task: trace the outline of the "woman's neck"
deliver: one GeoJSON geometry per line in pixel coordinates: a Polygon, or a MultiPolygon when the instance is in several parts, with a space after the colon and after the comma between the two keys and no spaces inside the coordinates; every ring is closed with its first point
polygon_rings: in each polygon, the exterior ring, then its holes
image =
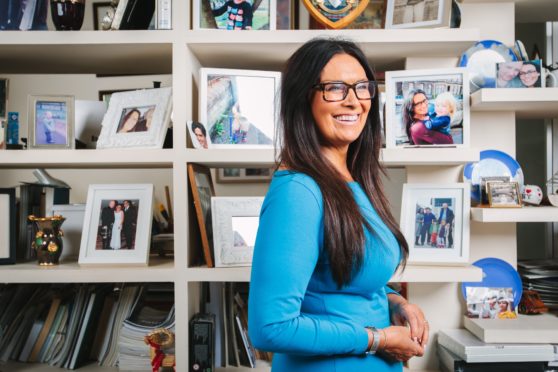
{"type": "Polygon", "coordinates": [[[350,182],[354,181],[354,180],[347,166],[347,162],[348,146],[342,148],[332,147],[327,147],[323,146],[322,149],[322,153],[324,156],[333,166],[345,181],[350,182]]]}

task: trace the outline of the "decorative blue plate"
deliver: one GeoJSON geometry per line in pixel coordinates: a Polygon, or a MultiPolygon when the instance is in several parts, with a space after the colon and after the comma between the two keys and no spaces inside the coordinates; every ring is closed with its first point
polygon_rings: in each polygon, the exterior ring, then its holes
{"type": "Polygon", "coordinates": [[[517,61],[517,58],[512,49],[509,48],[500,42],[493,40],[484,40],[478,42],[472,47],[467,50],[461,57],[459,64],[460,67],[466,67],[469,73],[470,83],[470,94],[481,88],[494,88],[496,85],[496,63],[517,61]]]}
{"type": "Polygon", "coordinates": [[[504,288],[512,288],[514,299],[514,309],[519,304],[522,293],[522,281],[517,271],[507,262],[497,258],[488,257],[474,262],[473,265],[482,269],[483,273],[483,280],[480,282],[463,282],[461,285],[462,295],[466,300],[466,287],[481,287],[504,288]]]}
{"type": "Polygon", "coordinates": [[[481,177],[504,176],[510,177],[510,181],[518,182],[521,191],[524,184],[524,179],[523,172],[518,162],[512,157],[506,153],[496,150],[485,150],[480,152],[480,161],[466,164],[463,171],[463,180],[471,183],[471,197],[473,201],[478,203],[481,199],[480,186],[481,177]]]}

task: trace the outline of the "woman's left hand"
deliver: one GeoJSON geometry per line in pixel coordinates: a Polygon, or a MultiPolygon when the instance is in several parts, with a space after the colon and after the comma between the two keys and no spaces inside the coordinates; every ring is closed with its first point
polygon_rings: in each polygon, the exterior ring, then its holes
{"type": "Polygon", "coordinates": [[[390,307],[391,319],[394,325],[400,326],[409,325],[411,333],[411,338],[422,346],[426,346],[429,338],[429,324],[422,311],[417,305],[409,303],[404,299],[397,295],[398,299],[390,302],[390,307]]]}

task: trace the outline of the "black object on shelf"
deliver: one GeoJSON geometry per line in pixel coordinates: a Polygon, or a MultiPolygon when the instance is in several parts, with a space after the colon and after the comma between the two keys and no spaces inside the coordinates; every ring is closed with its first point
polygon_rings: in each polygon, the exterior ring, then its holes
{"type": "Polygon", "coordinates": [[[188,369],[190,372],[207,371],[215,371],[215,358],[214,354],[215,346],[215,315],[208,313],[196,313],[190,321],[189,326],[189,333],[190,337],[189,344],[189,365],[188,369]]]}
{"type": "Polygon", "coordinates": [[[147,30],[155,11],[155,0],[128,0],[119,29],[122,30],[147,30]]]}

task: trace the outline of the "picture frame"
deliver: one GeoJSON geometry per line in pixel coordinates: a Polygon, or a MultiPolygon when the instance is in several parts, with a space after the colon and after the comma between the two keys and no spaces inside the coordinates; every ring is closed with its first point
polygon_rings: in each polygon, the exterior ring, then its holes
{"type": "MultiPolygon", "coordinates": [[[[231,16],[225,8],[225,0],[193,0],[193,30],[200,30],[214,29],[225,30],[276,30],[277,26],[277,1],[283,0],[263,0],[255,11],[253,11],[252,21],[250,26],[242,21],[237,22],[233,25],[227,22],[231,16]],[[212,9],[221,13],[215,16],[212,9]],[[250,29],[245,27],[251,27],[250,29]]],[[[248,3],[253,6],[254,0],[244,0],[243,3],[248,3]]],[[[250,19],[245,16],[243,20],[250,19]]]]}
{"type": "Polygon", "coordinates": [[[229,69],[203,68],[200,71],[199,121],[206,124],[212,148],[250,148],[273,149],[275,140],[275,124],[277,120],[277,106],[275,102],[276,95],[279,90],[281,76],[281,72],[229,69]]]}
{"type": "Polygon", "coordinates": [[[98,100],[104,102],[108,106],[110,102],[110,98],[112,97],[112,94],[119,92],[126,92],[138,90],[142,89],[146,89],[144,88],[138,88],[134,89],[124,89],[108,90],[104,90],[98,91],[98,100]]]}
{"type": "Polygon", "coordinates": [[[211,200],[214,240],[214,247],[215,267],[228,267],[251,266],[253,253],[259,221],[259,216],[264,197],[212,197],[211,200]]]}
{"type": "Polygon", "coordinates": [[[162,148],[167,130],[169,126],[172,109],[172,87],[149,89],[112,93],[108,109],[103,119],[101,132],[97,142],[97,149],[112,148],[162,148]]]}
{"type": "Polygon", "coordinates": [[[538,88],[545,87],[546,78],[545,74],[545,70],[542,64],[542,60],[525,61],[502,62],[496,64],[495,83],[497,88],[538,88]]]}
{"type": "Polygon", "coordinates": [[[209,268],[215,267],[213,253],[213,238],[212,221],[211,198],[215,196],[215,192],[210,170],[208,167],[193,163],[187,164],[187,171],[191,193],[197,220],[200,232],[201,243],[203,251],[204,260],[209,268]]]}
{"type": "Polygon", "coordinates": [[[17,240],[16,229],[16,193],[15,188],[0,188],[0,265],[12,264],[16,264],[16,244],[17,240]]]}
{"type": "Polygon", "coordinates": [[[211,148],[211,139],[207,134],[207,130],[204,124],[194,121],[187,121],[187,129],[193,146],[197,149],[206,149],[211,148]]]}
{"type": "Polygon", "coordinates": [[[28,149],[71,149],[75,148],[74,130],[75,120],[75,101],[74,96],[36,95],[28,95],[28,149]]]}
{"type": "Polygon", "coordinates": [[[400,226],[409,246],[408,264],[459,265],[466,265],[469,261],[470,202],[470,183],[449,183],[447,184],[403,184],[403,191],[402,208],[400,226]]]}
{"type": "Polygon", "coordinates": [[[152,220],[153,216],[153,184],[93,184],[89,186],[80,246],[78,264],[83,265],[114,265],[147,266],[148,262],[152,220]]]}
{"type": "Polygon", "coordinates": [[[8,115],[8,110],[7,106],[8,106],[9,84],[9,79],[5,78],[0,78],[0,121],[7,121],[8,115]]]}
{"type": "Polygon", "coordinates": [[[470,92],[468,74],[465,68],[447,68],[445,69],[411,70],[386,72],[386,148],[423,147],[470,147],[470,92]],[[416,115],[422,115],[431,121],[417,119],[416,115]]]}
{"type": "Polygon", "coordinates": [[[488,181],[486,185],[488,197],[489,207],[494,208],[522,208],[522,198],[518,182],[488,181]]]}
{"type": "Polygon", "coordinates": [[[386,9],[386,14],[385,29],[392,29],[415,28],[450,28],[451,16],[452,0],[424,0],[414,1],[414,4],[408,5],[409,0],[387,0],[386,9]]]}
{"type": "Polygon", "coordinates": [[[101,25],[103,19],[107,13],[112,7],[110,1],[106,2],[99,2],[93,3],[93,20],[94,30],[101,30],[103,29],[101,25]]]}
{"type": "Polygon", "coordinates": [[[219,183],[261,183],[270,182],[272,178],[273,174],[273,169],[268,167],[266,168],[218,168],[216,171],[216,181],[219,183]]]}

